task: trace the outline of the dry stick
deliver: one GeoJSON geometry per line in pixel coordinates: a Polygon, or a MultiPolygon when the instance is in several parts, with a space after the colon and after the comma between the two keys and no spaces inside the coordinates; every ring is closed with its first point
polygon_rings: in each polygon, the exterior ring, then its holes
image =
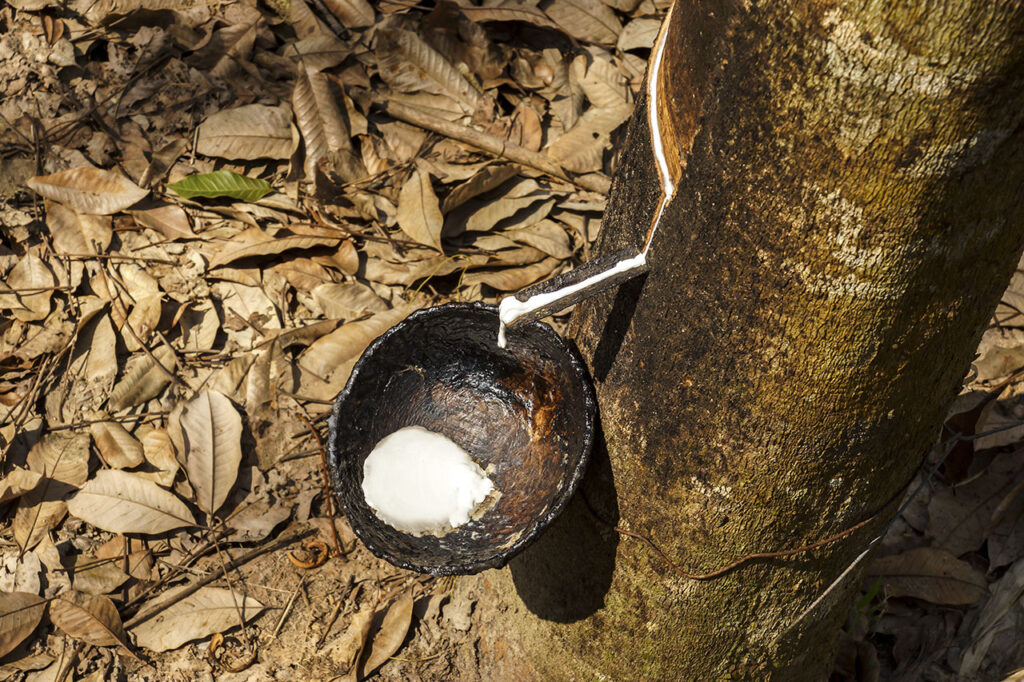
{"type": "Polygon", "coordinates": [[[224,577],[228,584],[229,590],[239,621],[243,637],[249,650],[253,652],[255,651],[252,640],[249,635],[242,609],[238,602],[233,585],[229,576],[230,571],[224,559],[224,554],[217,539],[212,528],[209,530],[224,577]]]}
{"type": "Polygon", "coordinates": [[[610,181],[606,178],[587,175],[572,177],[560,166],[545,154],[527,149],[494,135],[478,131],[469,127],[432,116],[416,108],[390,101],[381,104],[384,111],[392,117],[473,146],[496,156],[507,159],[519,165],[534,169],[556,178],[576,185],[581,188],[607,196],[610,188],[610,181]]]}
{"type": "Polygon", "coordinates": [[[56,682],[64,682],[70,673],[80,655],[87,645],[85,641],[78,641],[67,662],[60,671],[55,681],[56,682]]]}
{"type": "MultiPolygon", "coordinates": [[[[32,287],[18,288],[6,288],[0,289],[0,293],[5,294],[28,295],[37,293],[63,291],[72,291],[78,287],[68,285],[66,286],[32,287]]],[[[23,307],[20,309],[28,309],[23,307]]]]}
{"type": "Polygon", "coordinates": [[[149,595],[163,586],[170,581],[175,579],[182,573],[190,569],[191,564],[203,556],[213,548],[212,542],[207,541],[206,544],[195,547],[188,552],[182,559],[180,563],[176,564],[164,563],[172,567],[172,571],[142,591],[134,597],[130,599],[122,606],[122,610],[130,608],[138,604],[149,595]]]}
{"type": "MultiPolygon", "coordinates": [[[[159,604],[149,611],[138,614],[125,624],[125,629],[130,629],[154,617],[172,605],[190,596],[203,587],[220,578],[226,573],[223,566],[202,579],[184,589],[173,598],[159,604]]],[[[253,550],[232,561],[226,565],[227,570],[233,570],[264,554],[280,549],[300,540],[315,534],[315,530],[307,530],[283,538],[253,550]]]]}
{"type": "Polygon", "coordinates": [[[169,413],[165,411],[159,412],[146,412],[121,416],[116,416],[112,415],[104,418],[87,420],[63,424],[52,425],[48,427],[48,431],[72,430],[98,423],[112,422],[125,423],[137,421],[146,421],[154,419],[161,419],[169,413]]]}
{"type": "Polygon", "coordinates": [[[304,585],[305,580],[305,576],[301,576],[298,587],[294,590],[287,603],[271,636],[271,639],[276,639],[278,636],[287,618],[290,614],[296,600],[304,585]]]}
{"type": "Polygon", "coordinates": [[[324,493],[328,508],[328,515],[337,558],[343,556],[340,540],[335,525],[335,518],[333,500],[333,487],[331,484],[327,464],[327,457],[323,442],[315,427],[305,415],[299,414],[299,416],[305,423],[317,442],[321,457],[324,493]]]}
{"type": "MultiPolygon", "coordinates": [[[[318,649],[322,646],[331,629],[336,621],[338,616],[346,601],[347,594],[337,601],[330,614],[327,620],[327,624],[324,630],[317,640],[315,646],[318,649]]],[[[349,590],[351,589],[352,577],[350,576],[347,586],[349,590]]]]}
{"type": "Polygon", "coordinates": [[[165,259],[117,254],[61,254],[62,257],[78,260],[120,260],[172,265],[177,265],[175,261],[165,259]]]}

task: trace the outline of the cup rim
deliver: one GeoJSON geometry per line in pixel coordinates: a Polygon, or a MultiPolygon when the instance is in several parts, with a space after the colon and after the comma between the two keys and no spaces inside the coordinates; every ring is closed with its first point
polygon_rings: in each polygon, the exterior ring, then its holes
{"type": "Polygon", "coordinates": [[[327,450],[328,464],[336,498],[349,521],[353,532],[374,555],[402,568],[436,576],[473,574],[491,568],[500,568],[539,537],[564,510],[578,488],[590,458],[593,445],[597,406],[594,388],[586,366],[575,347],[545,323],[538,321],[529,322],[521,326],[533,326],[554,339],[568,361],[568,367],[582,389],[584,408],[582,452],[552,503],[539,518],[529,525],[515,542],[500,548],[490,558],[436,566],[422,565],[399,556],[367,537],[365,530],[359,524],[351,522],[350,503],[338,492],[342,489],[339,463],[338,428],[342,409],[363,369],[379,348],[413,322],[425,317],[441,315],[460,310],[480,310],[493,313],[495,317],[495,334],[497,334],[498,306],[479,302],[451,302],[414,311],[404,319],[390,328],[369,344],[355,364],[345,386],[335,399],[330,415],[327,450]]]}

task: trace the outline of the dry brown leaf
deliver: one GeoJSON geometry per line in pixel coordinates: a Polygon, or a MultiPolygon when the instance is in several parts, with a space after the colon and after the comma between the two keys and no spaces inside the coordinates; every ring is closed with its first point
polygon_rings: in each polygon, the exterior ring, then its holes
{"type": "Polygon", "coordinates": [[[442,205],[442,211],[446,214],[478,195],[496,188],[504,182],[518,174],[518,169],[510,164],[487,166],[454,189],[446,196],[442,205]]]}
{"type": "Polygon", "coordinates": [[[191,306],[181,316],[179,322],[182,332],[181,340],[182,348],[187,351],[203,351],[213,349],[220,326],[220,320],[215,307],[211,301],[207,300],[191,306]]]}
{"type": "Polygon", "coordinates": [[[546,14],[564,31],[578,40],[609,46],[615,45],[622,26],[616,15],[609,7],[598,0],[554,0],[542,8],[546,14]]]}
{"type": "Polygon", "coordinates": [[[73,515],[99,528],[117,533],[135,533],[158,534],[177,528],[194,525],[195,521],[185,504],[173,494],[137,474],[116,470],[101,470],[68,501],[68,511],[73,515]]]}
{"type": "Polygon", "coordinates": [[[134,352],[141,349],[143,344],[148,344],[156,328],[159,324],[162,312],[162,294],[159,290],[155,293],[134,297],[134,302],[126,320],[126,325],[130,327],[134,334],[129,331],[124,334],[123,339],[128,350],[134,352]]]}
{"type": "Polygon", "coordinates": [[[632,93],[626,79],[610,61],[592,56],[588,65],[586,56],[576,57],[572,65],[574,76],[586,97],[596,109],[618,111],[625,121],[632,112],[632,93]]]}
{"type": "Polygon", "coordinates": [[[326,34],[331,34],[329,30],[323,23],[309,8],[308,4],[303,0],[290,0],[289,5],[289,20],[293,27],[297,36],[301,39],[306,39],[317,35],[326,34]]]}
{"type": "Polygon", "coordinates": [[[155,397],[170,383],[170,379],[165,372],[160,370],[154,361],[154,357],[166,370],[173,372],[175,367],[173,351],[165,345],[161,345],[152,351],[153,358],[143,355],[112,389],[108,402],[110,411],[115,412],[132,407],[155,397]]]}
{"type": "Polygon", "coordinates": [[[45,198],[59,202],[80,213],[99,215],[109,215],[123,210],[138,202],[149,193],[118,173],[91,167],[84,167],[58,172],[50,175],[33,177],[26,182],[29,187],[45,198]]]}
{"type": "Polygon", "coordinates": [[[29,550],[39,543],[48,532],[59,524],[67,512],[67,505],[63,500],[57,499],[63,492],[60,486],[49,479],[45,479],[36,489],[22,496],[13,523],[13,528],[15,541],[23,551],[29,550]]]}
{"type": "Polygon", "coordinates": [[[323,246],[336,246],[341,241],[341,237],[320,237],[298,235],[273,238],[233,248],[228,248],[220,252],[210,260],[209,268],[215,268],[246,258],[279,254],[293,249],[308,249],[323,246]]]}
{"type": "Polygon", "coordinates": [[[40,473],[22,468],[15,467],[2,479],[0,479],[0,504],[4,503],[21,496],[35,489],[41,481],[42,477],[40,473]]]}
{"type": "Polygon", "coordinates": [[[304,395],[326,400],[333,399],[344,385],[358,357],[375,338],[407,316],[415,306],[403,306],[379,313],[366,320],[346,324],[311,345],[300,357],[298,363],[301,370],[300,382],[300,392],[304,395]]]}
{"type": "Polygon", "coordinates": [[[610,142],[610,133],[627,120],[630,114],[624,106],[606,109],[590,108],[582,115],[571,129],[546,146],[546,153],[566,169],[575,172],[589,172],[601,169],[603,155],[610,142]]]}
{"type": "Polygon", "coordinates": [[[199,394],[185,406],[180,419],[184,440],[184,463],[188,478],[196,493],[198,506],[209,515],[218,510],[225,500],[236,479],[242,455],[241,446],[242,423],[239,414],[229,399],[219,392],[207,390],[199,394]]]}
{"type": "Polygon", "coordinates": [[[50,604],[50,616],[53,623],[69,636],[95,646],[119,646],[134,657],[128,646],[126,637],[120,617],[114,604],[106,597],[79,592],[71,590],[62,594],[50,604]]]}
{"type": "Polygon", "coordinates": [[[144,461],[143,448],[141,443],[133,436],[118,422],[108,421],[106,422],[95,422],[90,425],[90,432],[102,458],[108,467],[118,469],[134,468],[144,461]]]}
{"type": "Polygon", "coordinates": [[[418,167],[409,179],[403,184],[399,194],[397,221],[401,230],[416,242],[432,247],[443,253],[441,245],[441,232],[443,225],[443,219],[437,197],[434,193],[429,175],[418,167]]]}
{"type": "Polygon", "coordinates": [[[501,291],[515,291],[535,282],[547,276],[560,264],[560,260],[552,258],[547,258],[539,262],[520,268],[509,268],[500,270],[476,271],[467,273],[463,280],[464,286],[471,286],[475,284],[484,284],[501,291]]]}
{"type": "Polygon", "coordinates": [[[993,645],[997,638],[1019,643],[1021,627],[1024,622],[1024,607],[1021,603],[1021,598],[1024,593],[1024,562],[1018,562],[1012,566],[992,585],[990,597],[981,609],[970,633],[970,645],[964,651],[959,672],[959,679],[967,680],[978,679],[977,672],[992,654],[993,645]]]}
{"type": "Polygon", "coordinates": [[[569,236],[563,226],[551,220],[544,219],[526,228],[506,230],[500,234],[514,241],[534,247],[555,258],[564,260],[570,257],[573,253],[569,236]]]}
{"type": "Polygon", "coordinates": [[[405,594],[392,604],[384,618],[380,629],[374,637],[367,659],[362,667],[362,677],[368,676],[381,666],[399,650],[406,637],[411,623],[413,604],[411,595],[405,594]]]}
{"type": "Polygon", "coordinates": [[[318,287],[311,292],[313,299],[319,307],[325,317],[337,319],[352,319],[360,316],[367,312],[376,313],[388,309],[388,304],[382,299],[368,286],[355,282],[335,284],[325,284],[318,287]]]}
{"type": "Polygon", "coordinates": [[[477,201],[469,203],[448,215],[445,226],[445,235],[456,235],[465,230],[474,231],[489,231],[502,221],[511,218],[521,211],[526,213],[549,198],[546,194],[542,194],[519,197],[510,197],[506,196],[483,204],[477,201]]]}
{"type": "Polygon", "coordinates": [[[29,254],[18,261],[0,284],[0,309],[11,309],[14,317],[23,322],[44,320],[50,314],[53,289],[58,283],[56,276],[43,260],[34,254],[29,254]]]}
{"type": "Polygon", "coordinates": [[[196,236],[192,230],[187,214],[181,207],[173,204],[164,204],[129,212],[139,225],[158,231],[168,239],[194,239],[196,236]]]}
{"type": "MultiPolygon", "coordinates": [[[[205,587],[134,627],[131,631],[138,646],[158,652],[175,649],[190,641],[228,630],[239,625],[238,609],[241,608],[244,620],[251,620],[263,610],[263,604],[251,597],[233,594],[230,589],[205,587]]],[[[168,600],[175,595],[171,591],[168,600]]]]}
{"type": "Polygon", "coordinates": [[[324,0],[324,4],[336,18],[338,18],[347,29],[366,27],[374,24],[375,16],[372,6],[365,0],[324,0]]]}
{"type": "Polygon", "coordinates": [[[332,34],[328,33],[321,33],[304,38],[294,43],[287,45],[284,52],[286,56],[301,60],[306,68],[313,71],[321,71],[336,66],[346,59],[352,52],[351,47],[332,34]]]}
{"type": "Polygon", "coordinates": [[[562,28],[551,20],[546,14],[534,5],[524,2],[519,2],[515,0],[505,0],[500,7],[474,6],[466,4],[460,5],[460,11],[470,19],[478,23],[487,22],[526,22],[540,27],[553,29],[561,32],[562,28]]]}
{"type": "Polygon", "coordinates": [[[373,608],[366,608],[354,614],[346,630],[342,635],[325,647],[325,653],[340,670],[348,669],[349,673],[343,680],[356,680],[358,669],[356,665],[366,644],[373,618],[374,612],[373,608]]]}
{"type": "Polygon", "coordinates": [[[306,68],[300,64],[292,96],[292,104],[298,126],[303,138],[306,158],[305,171],[307,178],[314,179],[317,162],[331,154],[336,172],[346,181],[353,181],[365,175],[362,164],[352,151],[351,134],[346,115],[340,103],[340,89],[323,74],[306,68]]]}
{"type": "Polygon", "coordinates": [[[108,559],[115,560],[116,565],[130,576],[140,580],[150,580],[159,578],[159,571],[154,578],[154,566],[155,562],[153,552],[145,546],[145,542],[138,539],[130,539],[121,535],[117,535],[96,549],[95,553],[96,559],[108,559]]]}
{"type": "Polygon", "coordinates": [[[153,429],[145,434],[141,440],[144,456],[147,462],[155,468],[157,472],[143,472],[138,474],[165,487],[170,487],[173,483],[179,466],[170,437],[165,429],[153,429]]]}
{"type": "Polygon", "coordinates": [[[465,106],[469,112],[475,111],[483,101],[483,95],[451,62],[429,45],[416,33],[402,29],[382,29],[377,32],[376,52],[380,76],[392,87],[398,91],[412,92],[423,90],[447,95],[465,106]]]}
{"type": "Polygon", "coordinates": [[[48,227],[53,240],[54,250],[59,253],[80,255],[104,253],[109,246],[112,238],[111,220],[109,217],[83,214],[54,201],[46,200],[45,205],[48,227]]]}
{"type": "Polygon", "coordinates": [[[114,329],[109,315],[104,315],[97,319],[87,339],[88,347],[88,354],[85,365],[85,375],[93,388],[97,391],[97,396],[107,395],[111,388],[118,371],[117,356],[117,334],[114,329]]]}
{"type": "Polygon", "coordinates": [[[46,601],[37,595],[24,592],[12,592],[8,593],[0,592],[0,657],[4,656],[15,648],[31,634],[38,625],[46,608],[46,601]]]}
{"type": "Polygon", "coordinates": [[[32,448],[27,456],[27,463],[30,469],[48,478],[79,488],[88,478],[89,444],[88,434],[69,430],[52,432],[42,437],[32,448]]]}
{"type": "Polygon", "coordinates": [[[99,595],[109,593],[124,583],[130,577],[119,566],[120,561],[109,558],[100,558],[84,554],[76,556],[73,572],[73,586],[75,590],[94,595],[99,595]]]}
{"type": "Polygon", "coordinates": [[[297,140],[291,124],[291,111],[285,106],[272,107],[258,104],[251,104],[232,109],[222,110],[211,115],[199,126],[196,150],[199,154],[230,159],[252,160],[264,158],[275,159],[289,159],[297,145],[297,140]]]}
{"type": "Polygon", "coordinates": [[[886,593],[890,597],[912,597],[936,604],[954,606],[969,605],[978,601],[987,594],[988,584],[983,573],[964,561],[941,549],[923,547],[910,550],[901,554],[877,559],[870,565],[869,574],[882,577],[886,593]]]}
{"type": "Polygon", "coordinates": [[[957,556],[980,549],[985,541],[990,520],[1000,501],[1021,477],[1021,455],[1024,451],[1019,451],[1011,456],[997,458],[977,476],[955,487],[944,486],[935,491],[928,503],[929,522],[927,532],[934,539],[933,544],[957,556]]]}
{"type": "Polygon", "coordinates": [[[635,49],[648,49],[652,47],[655,41],[661,25],[661,20],[652,18],[638,18],[627,23],[618,37],[617,48],[623,51],[635,49]]]}

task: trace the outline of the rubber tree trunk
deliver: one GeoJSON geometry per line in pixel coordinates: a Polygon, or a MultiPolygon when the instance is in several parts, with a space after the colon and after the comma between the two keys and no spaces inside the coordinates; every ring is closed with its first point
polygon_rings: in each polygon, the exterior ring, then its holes
{"type": "MultiPolygon", "coordinates": [[[[743,679],[821,680],[828,674],[835,636],[859,584],[855,573],[819,607],[793,624],[879,531],[935,439],[982,332],[1019,258],[1024,234],[1024,18],[1018,2],[975,0],[733,2],[677,0],[670,18],[661,84],[665,148],[677,159],[678,191],[653,239],[647,279],[579,306],[571,326],[597,386],[604,441],[582,490],[597,516],[651,538],[682,570],[709,572],[748,554],[808,545],[876,515],[866,528],[822,548],[783,559],[752,561],[716,579],[698,581],[678,577],[646,544],[611,531],[579,502],[508,570],[483,577],[505,600],[483,650],[498,667],[514,659],[543,679],[682,680],[743,679]]],[[[598,254],[642,243],[661,193],[643,101],[631,124],[607,210],[598,254]]]]}

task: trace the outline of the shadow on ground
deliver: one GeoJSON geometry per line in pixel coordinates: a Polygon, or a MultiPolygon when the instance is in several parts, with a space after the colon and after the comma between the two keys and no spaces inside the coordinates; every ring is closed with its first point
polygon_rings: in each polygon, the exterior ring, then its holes
{"type": "Polygon", "coordinates": [[[509,566],[518,595],[531,612],[543,619],[563,623],[574,622],[590,616],[603,606],[605,595],[610,588],[619,538],[612,528],[618,521],[618,511],[613,476],[600,424],[598,419],[597,437],[591,461],[578,491],[564,512],[538,540],[510,562],[509,566]]]}

